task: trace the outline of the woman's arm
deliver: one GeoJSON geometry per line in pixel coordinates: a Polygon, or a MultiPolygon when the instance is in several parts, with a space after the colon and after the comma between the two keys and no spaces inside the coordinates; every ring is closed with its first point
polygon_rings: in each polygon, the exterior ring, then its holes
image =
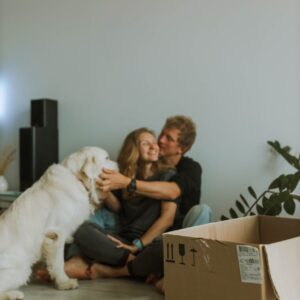
{"type": "Polygon", "coordinates": [[[102,199],[103,201],[106,205],[111,211],[116,213],[120,211],[121,206],[120,202],[116,196],[111,192],[109,191],[104,199],[102,199]]]}
{"type": "Polygon", "coordinates": [[[146,246],[150,244],[153,240],[154,239],[163,233],[170,227],[173,225],[177,207],[177,203],[172,201],[162,201],[161,204],[161,213],[159,217],[151,226],[147,231],[140,239],[143,245],[146,246]]]}
{"type": "MultiPolygon", "coordinates": [[[[173,225],[177,207],[177,203],[169,201],[161,201],[161,212],[160,216],[140,239],[144,247],[148,245],[157,237],[166,231],[170,227],[173,225]]],[[[118,248],[123,248],[129,250],[134,255],[139,249],[135,245],[131,244],[132,245],[126,244],[111,235],[107,235],[111,240],[116,243],[118,248]]]]}

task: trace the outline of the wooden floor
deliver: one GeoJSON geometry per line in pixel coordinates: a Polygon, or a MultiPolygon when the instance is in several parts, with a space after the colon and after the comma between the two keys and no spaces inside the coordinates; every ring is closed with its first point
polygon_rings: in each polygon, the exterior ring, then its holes
{"type": "Polygon", "coordinates": [[[53,284],[37,283],[33,282],[21,289],[25,295],[25,300],[95,300],[163,300],[164,296],[157,292],[153,286],[140,282],[129,279],[97,279],[99,280],[85,281],[79,281],[79,288],[74,290],[62,291],[57,290],[53,284]]]}

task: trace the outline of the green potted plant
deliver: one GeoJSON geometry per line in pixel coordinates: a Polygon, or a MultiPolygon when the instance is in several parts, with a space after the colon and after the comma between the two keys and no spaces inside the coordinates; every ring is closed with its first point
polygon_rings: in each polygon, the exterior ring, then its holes
{"type": "MultiPolygon", "coordinates": [[[[291,154],[291,148],[287,146],[282,147],[278,141],[268,141],[268,144],[290,164],[295,169],[295,173],[283,174],[279,176],[271,182],[267,189],[258,195],[251,186],[248,187],[248,191],[252,198],[251,202],[247,201],[245,197],[240,193],[240,200],[236,200],[235,204],[235,208],[230,208],[229,212],[230,218],[236,218],[242,216],[257,215],[255,214],[276,216],[280,214],[284,209],[288,214],[293,215],[295,211],[297,201],[300,201],[300,196],[295,193],[295,190],[300,180],[300,154],[298,157],[291,154]]],[[[227,220],[229,217],[222,215],[220,220],[227,220]]]]}

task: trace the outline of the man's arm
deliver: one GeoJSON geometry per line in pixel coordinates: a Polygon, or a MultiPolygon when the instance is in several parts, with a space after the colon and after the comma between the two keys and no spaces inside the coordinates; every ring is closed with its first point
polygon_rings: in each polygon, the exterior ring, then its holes
{"type": "MultiPolygon", "coordinates": [[[[169,182],[155,181],[151,182],[138,180],[136,182],[136,192],[141,195],[143,195],[155,199],[159,200],[163,199],[168,200],[174,200],[180,196],[181,191],[178,185],[174,182],[169,182]]],[[[101,190],[105,192],[110,190],[121,189],[126,189],[129,184],[131,180],[130,178],[125,176],[118,172],[107,169],[104,169],[101,176],[101,179],[97,181],[98,184],[101,190]]]]}
{"type": "Polygon", "coordinates": [[[136,192],[139,194],[155,199],[160,200],[162,199],[167,200],[174,200],[180,196],[181,192],[178,186],[175,182],[166,182],[158,181],[150,182],[137,180],[136,184],[137,188],[136,192]]]}

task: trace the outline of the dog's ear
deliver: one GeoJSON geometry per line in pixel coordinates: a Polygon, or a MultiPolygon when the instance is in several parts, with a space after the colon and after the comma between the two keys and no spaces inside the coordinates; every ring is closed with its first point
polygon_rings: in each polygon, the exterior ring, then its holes
{"type": "Polygon", "coordinates": [[[96,189],[96,182],[95,182],[97,178],[101,172],[100,166],[97,162],[95,157],[93,156],[87,158],[82,168],[82,171],[89,180],[90,192],[90,198],[95,205],[99,205],[100,203],[96,189]]]}
{"type": "Polygon", "coordinates": [[[70,155],[66,158],[63,160],[62,165],[63,165],[70,170],[73,174],[77,174],[80,172],[85,161],[85,158],[83,154],[79,152],[77,152],[70,155]]]}
{"type": "Polygon", "coordinates": [[[101,171],[99,168],[99,164],[97,164],[96,159],[94,156],[92,157],[90,157],[86,158],[85,162],[82,168],[82,171],[86,176],[87,177],[91,179],[96,179],[101,172],[101,171]]]}

